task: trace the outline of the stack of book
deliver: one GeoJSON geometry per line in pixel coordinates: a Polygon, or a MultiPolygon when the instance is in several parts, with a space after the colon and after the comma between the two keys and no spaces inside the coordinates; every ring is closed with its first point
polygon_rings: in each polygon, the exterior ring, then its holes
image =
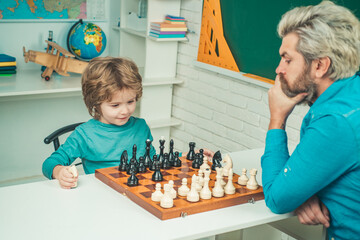
{"type": "Polygon", "coordinates": [[[16,58],[5,54],[0,54],[0,75],[7,75],[16,73],[16,58]]]}
{"type": "Polygon", "coordinates": [[[165,20],[164,22],[151,22],[150,27],[151,27],[149,35],[152,37],[164,39],[165,38],[185,38],[186,30],[187,32],[187,27],[185,23],[185,19],[182,17],[178,17],[170,15],[166,15],[165,20]]]}

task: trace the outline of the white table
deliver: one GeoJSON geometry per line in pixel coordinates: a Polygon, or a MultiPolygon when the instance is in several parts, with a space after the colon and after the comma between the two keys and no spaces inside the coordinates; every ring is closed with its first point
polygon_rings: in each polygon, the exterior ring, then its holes
{"type": "MultiPolygon", "coordinates": [[[[57,180],[40,182],[0,188],[0,239],[129,239],[195,239],[246,228],[289,218],[293,214],[273,214],[265,205],[264,199],[253,204],[249,203],[179,218],[162,221],[144,209],[95,178],[94,174],[80,176],[78,187],[71,190],[64,190],[59,187],[57,180]]],[[[248,169],[253,168],[259,169],[257,180],[261,183],[260,157],[264,149],[256,149],[247,151],[232,153],[231,156],[234,162],[234,171],[239,173],[243,167],[248,169]]]]}

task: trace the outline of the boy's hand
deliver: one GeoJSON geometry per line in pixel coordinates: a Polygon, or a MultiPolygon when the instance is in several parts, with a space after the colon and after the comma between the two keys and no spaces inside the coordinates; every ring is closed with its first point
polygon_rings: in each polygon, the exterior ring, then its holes
{"type": "Polygon", "coordinates": [[[56,179],[58,179],[60,186],[65,189],[69,189],[77,186],[78,176],[74,176],[72,172],[71,171],[69,166],[66,166],[56,165],[53,171],[53,177],[56,179]]]}

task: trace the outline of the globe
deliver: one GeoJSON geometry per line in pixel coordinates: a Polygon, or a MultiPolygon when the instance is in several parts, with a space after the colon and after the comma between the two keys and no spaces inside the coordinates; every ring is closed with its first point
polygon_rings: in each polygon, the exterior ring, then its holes
{"type": "Polygon", "coordinates": [[[88,61],[100,55],[105,50],[106,46],[106,35],[98,25],[89,22],[85,23],[81,20],[80,20],[72,26],[68,34],[67,43],[69,51],[79,59],[82,60],[88,61]]]}

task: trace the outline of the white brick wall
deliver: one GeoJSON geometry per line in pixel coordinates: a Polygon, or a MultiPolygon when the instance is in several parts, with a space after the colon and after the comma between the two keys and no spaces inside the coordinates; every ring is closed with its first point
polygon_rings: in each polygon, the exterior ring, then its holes
{"type": "MultiPolygon", "coordinates": [[[[189,42],[179,42],[177,69],[177,76],[185,82],[174,87],[172,115],[183,121],[182,126],[171,128],[171,136],[174,140],[176,149],[182,151],[188,151],[190,141],[196,142],[196,149],[205,147],[215,151],[230,152],[254,148],[263,147],[269,122],[268,97],[266,88],[206,70],[194,67],[193,63],[197,59],[197,55],[200,32],[202,7],[202,0],[182,0],[181,15],[188,19],[188,28],[196,33],[188,33],[189,42]]],[[[294,145],[299,141],[299,131],[302,119],[309,107],[296,107],[288,120],[287,129],[289,144],[294,145]]]]}

